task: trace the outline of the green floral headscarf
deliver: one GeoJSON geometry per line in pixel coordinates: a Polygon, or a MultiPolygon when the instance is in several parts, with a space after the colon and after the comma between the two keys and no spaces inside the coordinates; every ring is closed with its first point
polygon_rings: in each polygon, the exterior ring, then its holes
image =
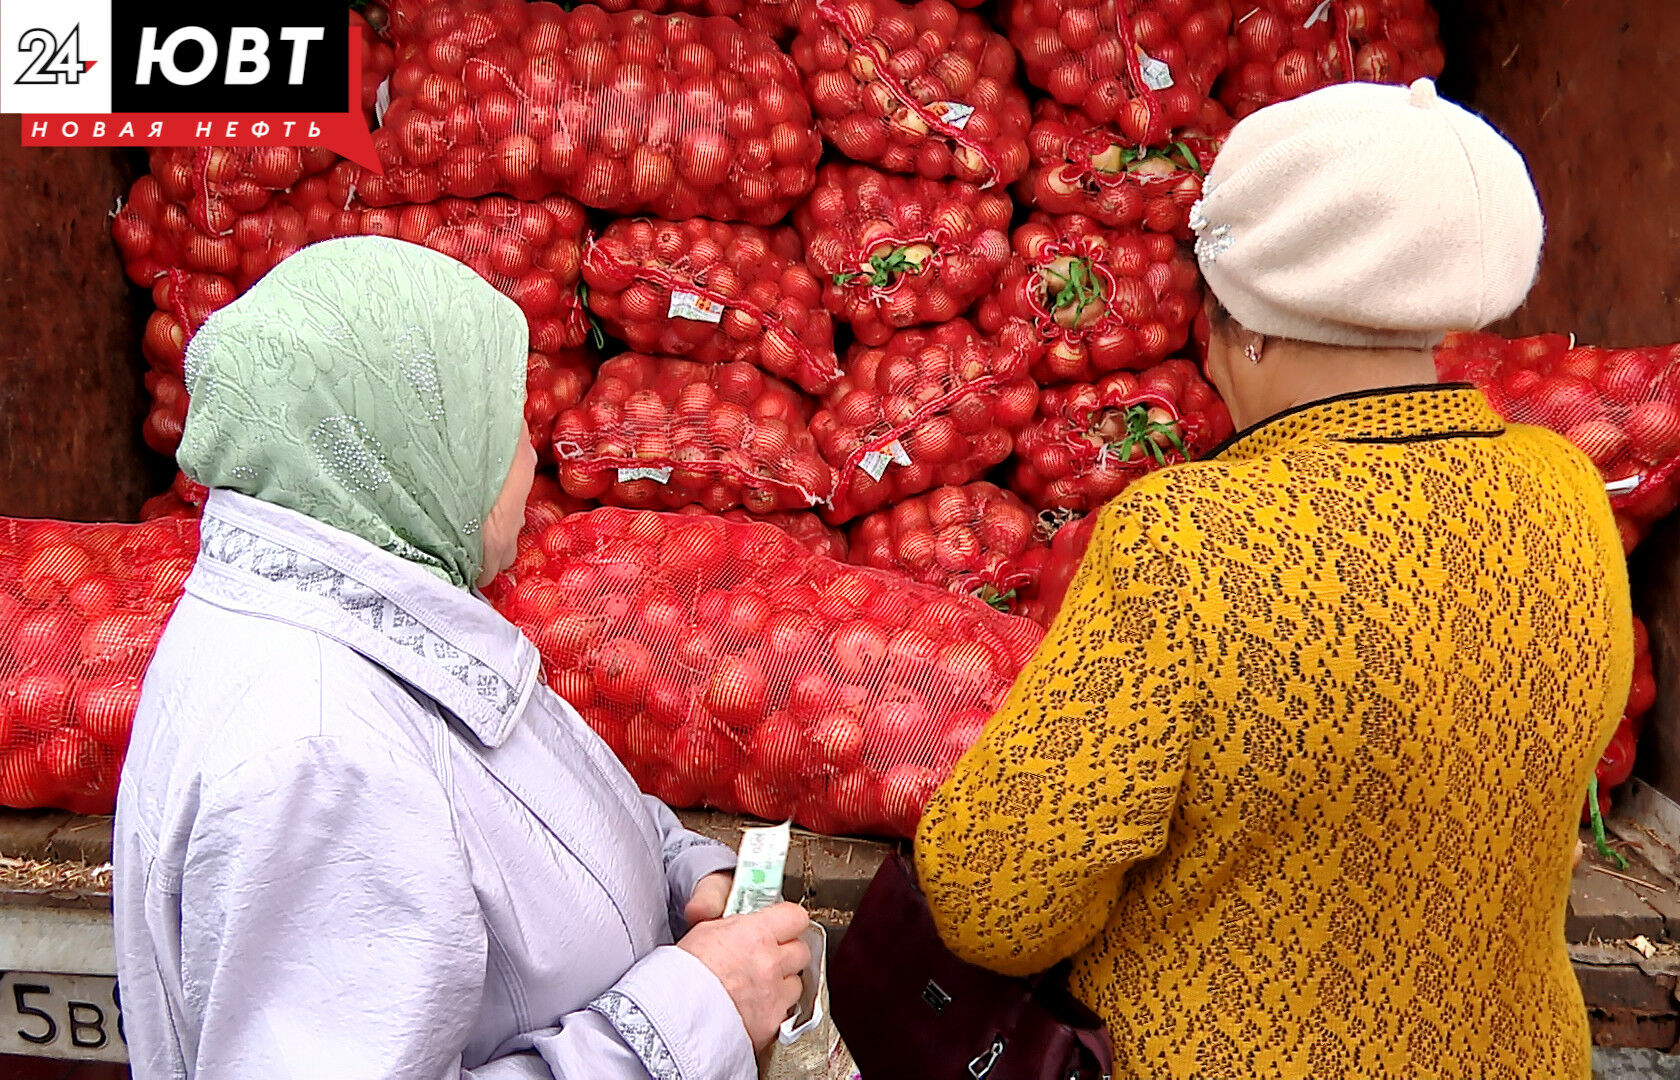
{"type": "Polygon", "coordinates": [[[419,564],[460,587],[475,582],[483,563],[482,522],[500,493],[522,434],[528,326],[519,307],[460,262],[420,246],[384,237],[355,237],[318,242],[285,259],[240,298],[211,316],[192,339],[185,355],[190,404],[178,460],[186,475],[209,488],[226,488],[297,511],[419,564]]]}

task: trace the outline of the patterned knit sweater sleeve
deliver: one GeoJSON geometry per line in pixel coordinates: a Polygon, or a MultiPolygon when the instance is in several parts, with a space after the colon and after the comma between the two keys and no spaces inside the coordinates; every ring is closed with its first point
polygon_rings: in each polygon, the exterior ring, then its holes
{"type": "Polygon", "coordinates": [[[1040,972],[1081,950],[1108,922],[1128,865],[1161,852],[1186,766],[1186,749],[1204,691],[1198,683],[1185,578],[1191,563],[1170,557],[1154,541],[1149,517],[1113,506],[1100,518],[1084,561],[1053,627],[993,721],[928,805],[916,841],[918,869],[940,932],[957,956],[1010,975],[1040,972]]]}

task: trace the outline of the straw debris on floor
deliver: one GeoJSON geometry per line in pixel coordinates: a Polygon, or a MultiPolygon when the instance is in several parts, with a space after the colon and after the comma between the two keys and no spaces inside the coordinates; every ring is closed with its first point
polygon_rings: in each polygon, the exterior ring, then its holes
{"type": "Polygon", "coordinates": [[[91,894],[108,894],[112,887],[112,864],[108,862],[97,865],[64,861],[48,861],[4,856],[0,856],[0,892],[16,891],[33,892],[73,897],[91,894]]]}

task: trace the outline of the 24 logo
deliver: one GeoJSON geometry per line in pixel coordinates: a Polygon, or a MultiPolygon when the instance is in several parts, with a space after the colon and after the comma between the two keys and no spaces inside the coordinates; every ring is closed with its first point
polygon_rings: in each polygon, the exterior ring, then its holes
{"type": "Polygon", "coordinates": [[[91,60],[83,61],[79,53],[80,24],[72,28],[61,44],[53,33],[43,28],[33,28],[23,33],[18,44],[18,52],[32,55],[30,61],[14,83],[36,85],[78,84],[81,76],[93,67],[96,61],[91,60]]]}

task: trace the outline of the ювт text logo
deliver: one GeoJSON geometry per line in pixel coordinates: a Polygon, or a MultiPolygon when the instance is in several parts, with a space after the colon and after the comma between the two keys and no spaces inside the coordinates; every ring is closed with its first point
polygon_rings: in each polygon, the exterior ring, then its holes
{"type": "Polygon", "coordinates": [[[25,114],[24,142],[46,145],[128,144],[138,145],[355,143],[342,151],[362,161],[372,146],[352,88],[359,84],[359,72],[351,67],[361,40],[348,26],[346,7],[323,0],[297,0],[256,13],[230,6],[199,3],[151,3],[135,0],[0,0],[0,112],[25,114]],[[96,127],[105,138],[91,138],[96,127]]]}

